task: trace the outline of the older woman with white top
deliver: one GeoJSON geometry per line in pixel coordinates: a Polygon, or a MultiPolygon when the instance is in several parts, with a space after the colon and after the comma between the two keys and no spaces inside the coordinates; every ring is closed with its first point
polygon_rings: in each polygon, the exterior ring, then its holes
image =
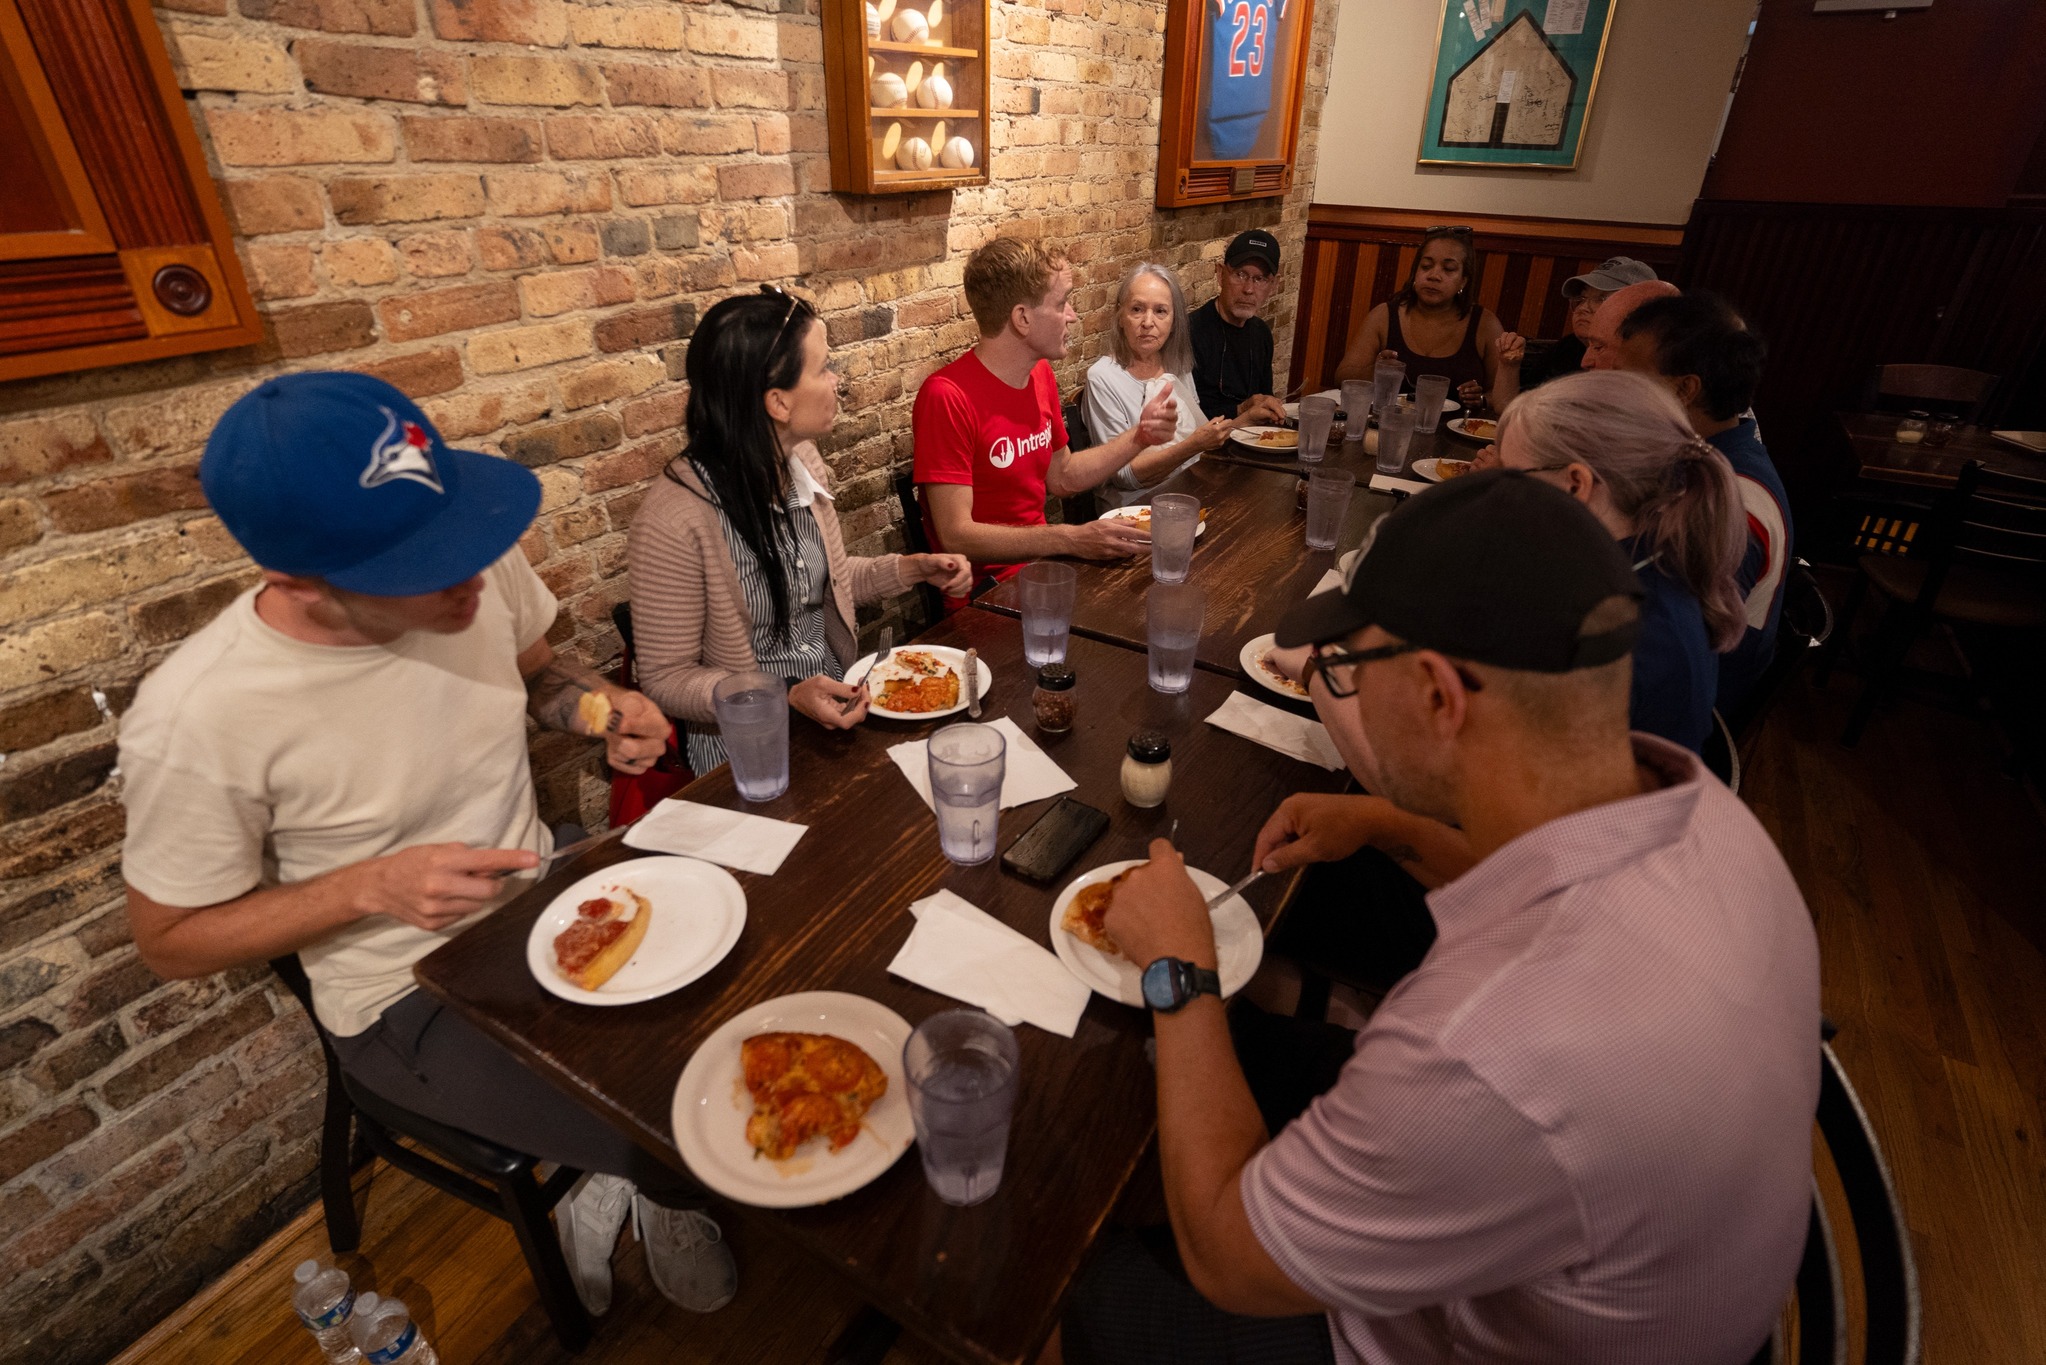
{"type": "Polygon", "coordinates": [[[1171,444],[1149,448],[1113,475],[1101,489],[1102,499],[1115,506],[1147,502],[1152,488],[1222,444],[1237,421],[1231,418],[1204,419],[1192,379],[1193,356],[1182,290],[1170,270],[1160,264],[1138,264],[1123,279],[1117,297],[1111,354],[1102,356],[1088,370],[1083,407],[1088,430],[1097,434],[1122,432],[1135,425],[1147,401],[1160,390],[1170,386],[1177,402],[1178,424],[1171,444]]]}

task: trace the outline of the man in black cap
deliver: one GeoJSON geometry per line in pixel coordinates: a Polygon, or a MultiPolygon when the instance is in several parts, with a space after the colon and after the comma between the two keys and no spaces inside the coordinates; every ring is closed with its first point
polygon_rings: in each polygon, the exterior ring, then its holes
{"type": "MultiPolygon", "coordinates": [[[[1278,625],[1280,643],[1312,646],[1316,699],[1359,779],[1412,815],[1456,829],[1464,871],[1429,897],[1442,937],[1320,1077],[1302,1076],[1310,1049],[1295,1037],[1274,1050],[1222,1008],[1210,914],[1175,850],[1162,839],[1116,891],[1105,926],[1141,972],[1155,1030],[1159,1147],[1170,1237],[1113,1233],[1073,1292],[1048,1358],[1072,1362],[1367,1362],[1716,1361],[1747,1359],[1770,1333],[1802,1252],[1810,1198],[1809,1114],[1818,1094],[1818,955],[1809,915],[1782,859],[1750,812],[1684,749],[1626,729],[1639,586],[1612,538],[1581,506],[1523,473],[1481,472],[1414,497],[1385,519],[1344,590],[1311,597],[1278,625]]],[[[1339,857],[1357,842],[1338,820],[1293,821],[1291,846],[1339,857]]],[[[1369,933],[1371,906],[1357,905],[1357,932],[1369,933]]]]}
{"type": "Polygon", "coordinates": [[[1621,256],[1607,259],[1594,270],[1567,279],[1560,290],[1569,305],[1567,334],[1537,355],[1530,355],[1521,370],[1520,387],[1523,393],[1552,378],[1574,373],[1583,367],[1590,324],[1601,303],[1626,286],[1657,280],[1655,268],[1634,258],[1621,256]]]}
{"type": "Polygon", "coordinates": [[[1273,393],[1274,339],[1269,325],[1258,315],[1275,288],[1280,270],[1280,248],[1276,237],[1262,229],[1252,229],[1234,237],[1217,268],[1218,296],[1189,314],[1189,328],[1194,354],[1193,377],[1197,396],[1208,418],[1246,418],[1249,422],[1279,424],[1286,420],[1284,405],[1273,393]]]}

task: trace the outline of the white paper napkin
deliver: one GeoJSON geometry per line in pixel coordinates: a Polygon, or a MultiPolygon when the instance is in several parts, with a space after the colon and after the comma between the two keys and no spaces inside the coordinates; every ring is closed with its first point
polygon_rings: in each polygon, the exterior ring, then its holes
{"type": "Polygon", "coordinates": [[[1377,473],[1371,480],[1369,486],[1372,491],[1391,494],[1409,495],[1425,491],[1433,485],[1423,481],[1407,479],[1377,473]]]}
{"type": "Polygon", "coordinates": [[[1343,585],[1343,574],[1338,568],[1327,571],[1311,590],[1308,596],[1314,596],[1328,591],[1341,589],[1343,585]]]}
{"type": "MultiPolygon", "coordinates": [[[[1004,779],[999,804],[1004,810],[1077,788],[1077,783],[1007,716],[988,722],[1004,734],[1006,743],[1004,779]]],[[[927,740],[913,740],[892,746],[887,752],[927,805],[931,807],[927,740]]]]}
{"type": "Polygon", "coordinates": [[[1070,1039],[1092,993],[1050,951],[950,891],[941,890],[909,906],[917,925],[888,968],[890,972],[911,982],[984,1009],[1011,1027],[1024,1021],[1070,1039]]]}
{"type": "Polygon", "coordinates": [[[1206,718],[1207,722],[1284,754],[1335,772],[1346,766],[1323,724],[1257,701],[1241,692],[1233,692],[1217,711],[1206,718]]]}
{"type": "Polygon", "coordinates": [[[623,840],[628,846],[648,851],[696,857],[734,869],[766,875],[773,874],[806,831],[808,826],[670,797],[660,802],[628,830],[623,840]]]}

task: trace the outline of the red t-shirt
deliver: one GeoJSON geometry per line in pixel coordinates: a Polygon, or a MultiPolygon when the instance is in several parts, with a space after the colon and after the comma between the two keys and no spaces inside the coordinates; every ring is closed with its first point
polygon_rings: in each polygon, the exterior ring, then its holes
{"type": "MultiPolygon", "coordinates": [[[[1045,524],[1046,477],[1051,458],[1069,444],[1055,376],[1049,363],[1040,359],[1023,388],[1013,388],[988,370],[973,350],[926,378],[917,395],[913,411],[914,479],[919,484],[961,484],[973,487],[972,517],[976,523],[1033,527],[1045,524]]],[[[976,572],[1007,579],[1020,564],[976,564],[976,572]]],[[[943,549],[926,506],[924,516],[926,532],[934,549],[943,549]]]]}

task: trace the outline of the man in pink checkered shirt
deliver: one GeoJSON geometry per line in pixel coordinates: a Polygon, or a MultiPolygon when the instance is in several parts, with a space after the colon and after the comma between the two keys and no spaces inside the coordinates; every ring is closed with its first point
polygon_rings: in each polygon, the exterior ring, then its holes
{"type": "Polygon", "coordinates": [[[1361,841],[1354,803],[1385,800],[1446,830],[1410,855],[1448,883],[1428,897],[1439,935],[1424,961],[1379,1006],[1327,1090],[1281,1127],[1253,1058],[1242,1068],[1214,982],[1215,949],[1201,897],[1164,841],[1117,895],[1106,927],[1144,971],[1156,1027],[1160,1145],[1173,1242],[1114,1239],[1071,1298],[1059,1348],[1070,1362],[1652,1362],[1739,1365],[1764,1342],[1787,1294],[1803,1245],[1811,1189],[1810,1132],[1819,1079],[1818,952],[1808,913],[1782,858],[1747,809],[1682,749],[1625,729],[1638,589],[1625,558],[1581,507],[1525,473],[1474,474],[1412,498],[1384,521],[1344,591],[1311,599],[1280,624],[1280,644],[1313,646],[1316,703],[1372,797],[1294,798],[1269,824],[1259,849],[1284,866],[1347,856],[1361,841]]]}

